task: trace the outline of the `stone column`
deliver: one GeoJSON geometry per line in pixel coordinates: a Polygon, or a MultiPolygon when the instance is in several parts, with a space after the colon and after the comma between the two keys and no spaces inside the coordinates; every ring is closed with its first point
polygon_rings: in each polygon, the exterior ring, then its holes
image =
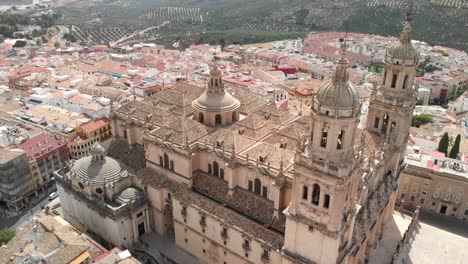
{"type": "Polygon", "coordinates": [[[150,233],[152,231],[150,221],[150,217],[149,215],[150,211],[148,207],[145,210],[145,229],[146,233],[150,233]]]}
{"type": "Polygon", "coordinates": [[[135,221],[134,216],[131,214],[130,213],[131,223],[132,223],[133,237],[132,241],[135,242],[139,241],[138,240],[138,232],[135,221]]]}

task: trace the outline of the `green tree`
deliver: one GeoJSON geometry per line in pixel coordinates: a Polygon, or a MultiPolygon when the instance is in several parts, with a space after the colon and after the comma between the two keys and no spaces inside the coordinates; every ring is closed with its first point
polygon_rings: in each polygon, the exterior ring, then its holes
{"type": "Polygon", "coordinates": [[[458,134],[455,140],[454,144],[451,149],[449,155],[450,158],[456,159],[458,154],[460,150],[461,135],[459,134],[458,134]]]}
{"type": "Polygon", "coordinates": [[[13,46],[14,47],[25,47],[27,43],[26,41],[18,40],[17,40],[13,46]]]}
{"type": "Polygon", "coordinates": [[[15,230],[8,228],[2,228],[4,229],[0,229],[0,245],[8,243],[15,235],[15,230]]]}
{"type": "Polygon", "coordinates": [[[447,156],[449,144],[449,137],[447,131],[443,136],[439,142],[438,149],[438,151],[444,153],[446,157],[447,156]]]}
{"type": "Polygon", "coordinates": [[[433,118],[429,115],[425,114],[419,114],[421,115],[417,115],[413,116],[412,121],[412,122],[411,126],[415,127],[419,127],[424,124],[431,123],[433,122],[433,118]]]}
{"type": "Polygon", "coordinates": [[[54,47],[57,48],[61,47],[60,46],[60,43],[58,41],[54,43],[54,47]]]}

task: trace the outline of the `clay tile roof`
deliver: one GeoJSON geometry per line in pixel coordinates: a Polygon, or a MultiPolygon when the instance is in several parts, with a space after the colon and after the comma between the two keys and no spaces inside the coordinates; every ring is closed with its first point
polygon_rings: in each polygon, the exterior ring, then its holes
{"type": "Polygon", "coordinates": [[[83,131],[87,133],[92,132],[105,126],[110,124],[110,119],[109,119],[105,117],[89,122],[85,124],[81,125],[81,127],[83,130],[83,131]]]}

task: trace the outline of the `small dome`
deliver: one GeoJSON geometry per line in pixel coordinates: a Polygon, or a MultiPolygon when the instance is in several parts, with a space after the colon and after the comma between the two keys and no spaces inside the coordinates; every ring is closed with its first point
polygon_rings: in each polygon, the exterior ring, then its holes
{"type": "Polygon", "coordinates": [[[216,64],[210,71],[210,76],[217,76],[222,75],[222,72],[221,71],[217,66],[216,64]]]}
{"type": "Polygon", "coordinates": [[[412,37],[412,31],[411,27],[409,23],[407,23],[399,40],[390,45],[386,50],[386,57],[393,59],[400,59],[405,60],[409,59],[414,60],[418,59],[419,53],[411,43],[412,37]]]}
{"type": "Polygon", "coordinates": [[[116,196],[115,201],[121,204],[125,204],[126,203],[135,201],[140,199],[144,196],[143,195],[142,191],[136,188],[132,187],[127,187],[129,188],[124,189],[121,193],[116,196]]]}
{"type": "Polygon", "coordinates": [[[359,94],[357,89],[352,82],[348,81],[343,82],[341,81],[335,81],[331,79],[324,82],[320,87],[315,97],[318,102],[323,106],[333,108],[352,108],[360,105],[360,101],[359,94]]]}
{"type": "Polygon", "coordinates": [[[91,155],[103,155],[105,153],[105,149],[99,144],[97,143],[95,144],[94,144],[92,148],[90,150],[91,155]]]}

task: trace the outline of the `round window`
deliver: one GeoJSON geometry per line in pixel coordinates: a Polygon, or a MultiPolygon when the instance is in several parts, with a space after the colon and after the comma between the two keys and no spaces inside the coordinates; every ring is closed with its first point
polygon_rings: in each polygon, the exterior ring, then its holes
{"type": "Polygon", "coordinates": [[[103,193],[103,190],[101,188],[97,188],[96,191],[96,193],[101,194],[103,193]]]}
{"type": "Polygon", "coordinates": [[[81,189],[84,189],[84,186],[80,181],[79,184],[78,184],[81,189]]]}

